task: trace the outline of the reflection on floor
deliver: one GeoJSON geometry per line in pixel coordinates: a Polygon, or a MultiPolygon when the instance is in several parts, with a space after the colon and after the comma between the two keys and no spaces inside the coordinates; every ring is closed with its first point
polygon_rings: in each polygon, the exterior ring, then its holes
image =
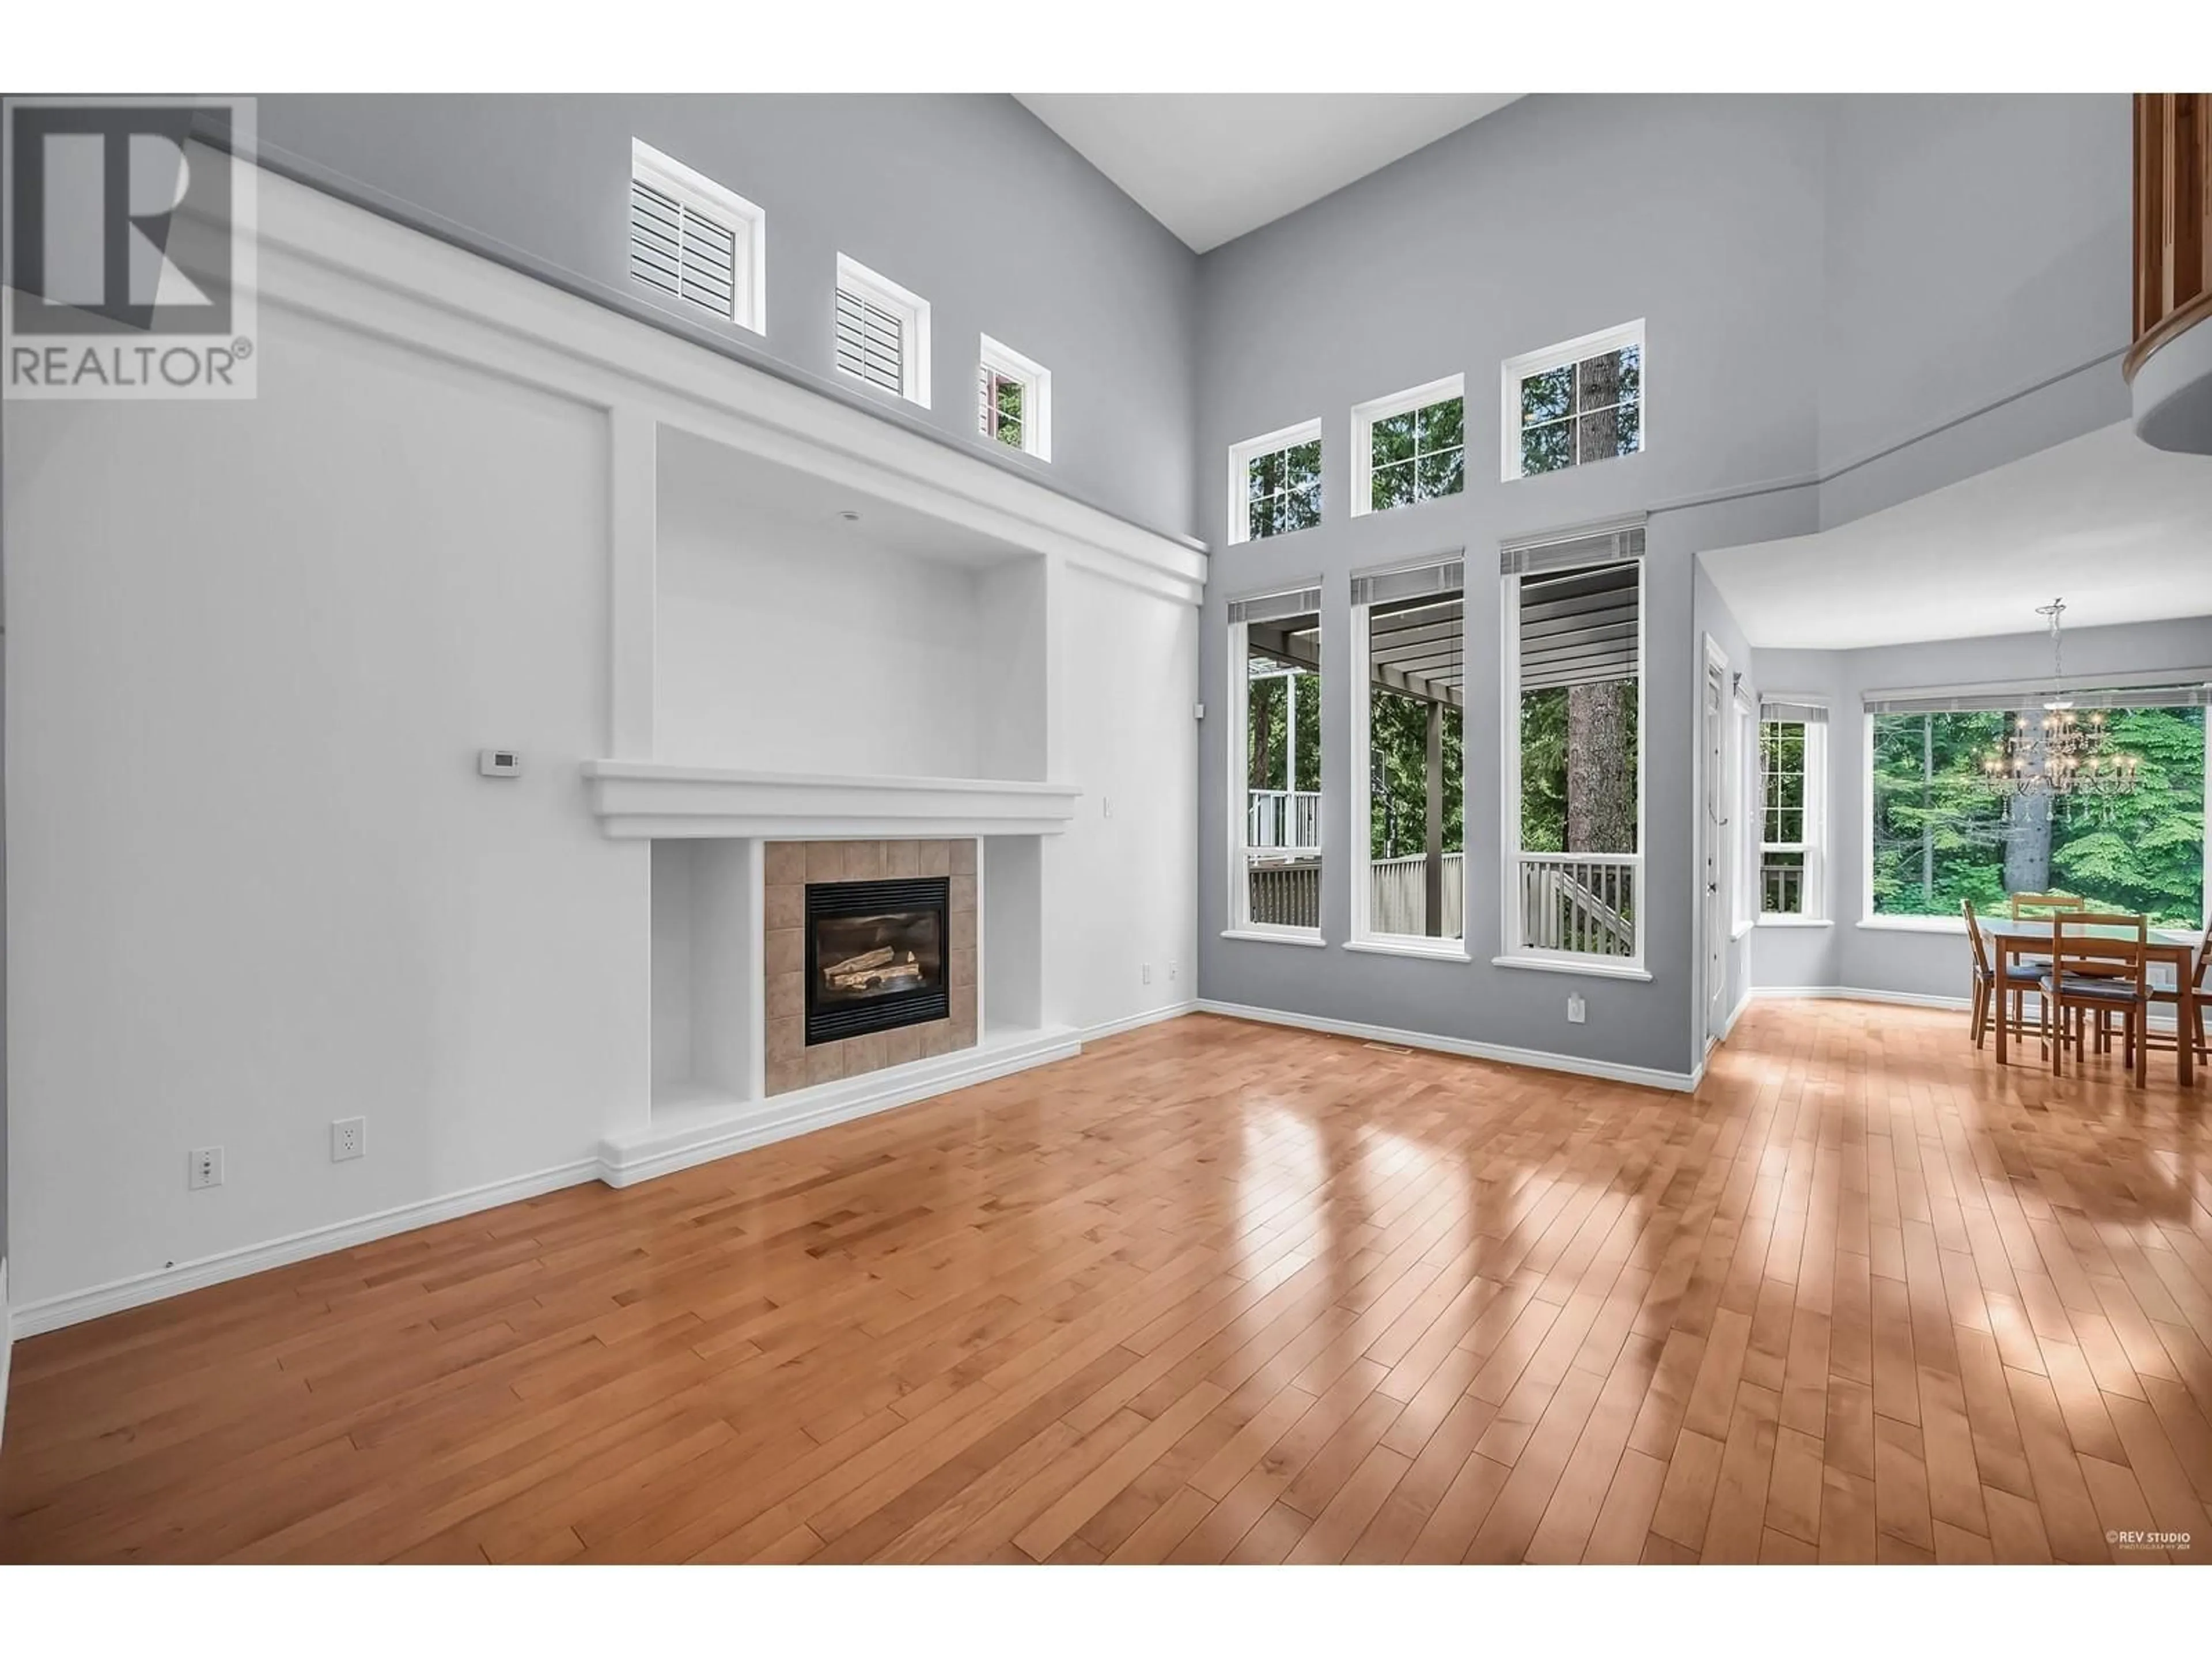
{"type": "Polygon", "coordinates": [[[2212,1526],[2212,1198],[2202,1094],[2124,1086],[2117,1062],[2065,1081],[1973,1054],[1960,1015],[1823,1002],[1756,1006],[1692,1098],[1196,1016],[1101,1043],[1080,1059],[619,1192],[582,1187],[18,1344],[0,1487],[0,1559],[1569,1561],[2204,1560],[2212,1526]]]}

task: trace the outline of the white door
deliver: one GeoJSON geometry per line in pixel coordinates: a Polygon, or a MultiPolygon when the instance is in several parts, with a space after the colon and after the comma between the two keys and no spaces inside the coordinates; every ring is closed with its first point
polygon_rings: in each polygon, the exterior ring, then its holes
{"type": "Polygon", "coordinates": [[[1727,788],[1725,664],[1708,658],[1705,688],[1703,743],[1703,926],[1706,999],[1706,1030],[1709,1040],[1723,1036],[1729,1008],[1726,951],[1729,934],[1726,914],[1729,880],[1728,854],[1731,831],[1727,810],[1727,788]]]}

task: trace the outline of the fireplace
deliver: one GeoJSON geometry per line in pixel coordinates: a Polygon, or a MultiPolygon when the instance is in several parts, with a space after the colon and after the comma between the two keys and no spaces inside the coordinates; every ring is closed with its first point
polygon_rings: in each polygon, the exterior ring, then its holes
{"type": "Polygon", "coordinates": [[[815,1045],[950,1018],[946,924],[950,883],[945,876],[915,878],[809,884],[805,889],[805,1042],[815,1045]]]}

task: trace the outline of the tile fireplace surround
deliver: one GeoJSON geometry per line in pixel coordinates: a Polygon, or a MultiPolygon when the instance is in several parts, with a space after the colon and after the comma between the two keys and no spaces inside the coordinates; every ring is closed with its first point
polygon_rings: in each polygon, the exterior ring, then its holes
{"type": "Polygon", "coordinates": [[[977,842],[966,839],[767,842],[764,848],[763,895],[766,1018],[765,1091],[771,1096],[973,1047],[977,1041],[977,842]],[[949,876],[946,924],[951,1012],[948,1018],[809,1046],[805,1042],[805,891],[808,884],[949,876]]]}

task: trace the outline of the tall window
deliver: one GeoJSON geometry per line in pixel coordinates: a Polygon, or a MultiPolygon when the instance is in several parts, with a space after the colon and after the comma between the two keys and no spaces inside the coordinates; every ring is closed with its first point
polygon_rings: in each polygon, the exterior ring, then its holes
{"type": "Polygon", "coordinates": [[[1232,756],[1232,852],[1231,925],[1233,929],[1319,938],[1322,862],[1321,826],[1322,728],[1319,589],[1315,586],[1248,599],[1230,605],[1232,717],[1237,750],[1232,756]]]}
{"type": "Polygon", "coordinates": [[[979,354],[979,405],[981,434],[1000,444],[1044,460],[1050,460],[1051,374],[1042,366],[988,336],[981,336],[979,354]]]}
{"type": "Polygon", "coordinates": [[[2002,799],[1976,787],[1976,775],[2015,721],[2044,720],[2048,691],[2023,690],[2008,701],[1983,696],[1942,699],[1943,708],[1914,708],[1911,699],[1869,701],[1869,915],[1954,918],[1966,898],[1987,909],[2002,908],[2014,891],[2063,891],[2100,908],[2145,915],[2159,924],[2196,928],[2204,921],[2206,731],[2202,687],[2173,690],[2072,694],[2079,708],[2101,717],[2112,748],[2140,759],[2136,792],[2109,798],[2022,793],[2002,799]]]}
{"type": "Polygon", "coordinates": [[[1507,956],[1571,960],[1605,958],[1640,969],[1642,592],[1643,528],[1639,526],[1506,546],[1501,561],[1510,630],[1505,674],[1509,718],[1504,755],[1508,846],[1504,897],[1507,956]]]}
{"type": "Polygon", "coordinates": [[[1822,805],[1824,800],[1826,708],[1811,703],[1770,700],[1762,704],[1759,732],[1761,787],[1759,872],[1759,912],[1762,916],[1817,919],[1823,914],[1821,854],[1825,839],[1822,805]]]}
{"type": "Polygon", "coordinates": [[[1315,420],[1234,446],[1230,455],[1230,538],[1232,543],[1255,540],[1314,527],[1322,520],[1322,454],[1320,422],[1315,420]]]}
{"type": "Polygon", "coordinates": [[[1379,511],[1460,493],[1464,484],[1464,411],[1462,376],[1453,377],[1356,407],[1352,412],[1352,452],[1357,464],[1352,491],[1354,515],[1379,511]]]}
{"type": "Polygon", "coordinates": [[[1366,847],[1354,849],[1354,933],[1357,939],[1448,941],[1463,938],[1466,909],[1463,804],[1464,562],[1455,559],[1352,579],[1354,644],[1366,665],[1363,684],[1355,691],[1353,712],[1353,799],[1368,802],[1366,847]]]}
{"type": "Polygon", "coordinates": [[[1502,477],[1509,480],[1637,453],[1644,443],[1644,322],[1639,320],[1509,360],[1502,373],[1502,477]]]}

